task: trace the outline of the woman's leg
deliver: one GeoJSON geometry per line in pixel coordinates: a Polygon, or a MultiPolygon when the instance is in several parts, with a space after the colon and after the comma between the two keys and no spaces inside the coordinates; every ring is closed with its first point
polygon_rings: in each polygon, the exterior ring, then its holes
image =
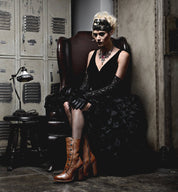
{"type": "MultiPolygon", "coordinates": [[[[72,110],[72,137],[76,139],[81,139],[82,136],[82,132],[84,134],[83,143],[83,176],[87,177],[90,176],[96,176],[97,174],[97,168],[95,155],[93,154],[89,145],[87,136],[83,132],[84,122],[85,124],[83,113],[81,110],[72,110]]],[[[89,104],[82,110],[86,111],[89,109],[90,105],[89,104]]]]}
{"type": "Polygon", "coordinates": [[[65,112],[69,122],[69,125],[72,126],[72,116],[69,104],[69,102],[64,102],[64,104],[63,104],[65,112]]]}
{"type": "MultiPolygon", "coordinates": [[[[83,114],[82,110],[78,109],[71,109],[68,102],[64,102],[64,109],[69,121],[69,123],[72,128],[72,137],[67,137],[66,140],[66,144],[67,160],[65,165],[64,170],[61,174],[54,176],[54,180],[58,182],[68,182],[73,180],[77,173],[78,173],[78,179],[81,180],[83,179],[83,176],[89,176],[89,172],[90,166],[92,169],[92,173],[95,177],[97,173],[96,162],[96,160],[89,147],[88,141],[84,139],[83,148],[83,160],[81,159],[80,154],[80,143],[82,135],[84,124],[85,123],[83,114]]],[[[83,111],[87,111],[89,109],[90,105],[91,104],[87,104],[83,110],[83,111]]]]}
{"type": "Polygon", "coordinates": [[[82,110],[78,109],[72,109],[71,124],[72,122],[71,126],[72,124],[72,137],[77,139],[81,139],[84,125],[85,123],[83,112],[84,111],[88,111],[91,106],[90,102],[89,104],[88,102],[87,104],[82,110]]]}
{"type": "Polygon", "coordinates": [[[64,105],[64,109],[66,114],[68,118],[69,123],[72,128],[72,137],[77,139],[81,139],[83,129],[84,125],[84,119],[83,112],[79,109],[75,110],[77,109],[70,109],[69,103],[67,102],[65,102],[64,105]]]}
{"type": "Polygon", "coordinates": [[[65,165],[64,170],[61,174],[55,176],[54,179],[55,181],[60,182],[68,182],[73,181],[75,177],[78,177],[78,180],[82,180],[83,178],[83,162],[80,156],[80,144],[82,132],[84,124],[84,119],[83,114],[81,110],[70,109],[69,104],[70,103],[65,102],[64,105],[64,109],[69,120],[69,124],[71,125],[72,129],[72,137],[67,137],[66,140],[66,146],[67,160],[65,165]]]}
{"type": "Polygon", "coordinates": [[[77,109],[72,109],[72,137],[76,139],[81,139],[83,129],[84,125],[84,118],[83,113],[82,111],[78,109],[76,110],[77,109]]]}

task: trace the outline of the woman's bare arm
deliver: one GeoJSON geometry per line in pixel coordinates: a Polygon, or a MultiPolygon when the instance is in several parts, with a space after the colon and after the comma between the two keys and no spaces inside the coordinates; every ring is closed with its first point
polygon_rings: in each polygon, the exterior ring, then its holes
{"type": "Polygon", "coordinates": [[[120,78],[121,79],[123,79],[126,73],[128,66],[129,60],[130,56],[129,58],[129,53],[125,51],[122,51],[119,56],[118,59],[118,67],[116,72],[116,76],[120,78]]]}

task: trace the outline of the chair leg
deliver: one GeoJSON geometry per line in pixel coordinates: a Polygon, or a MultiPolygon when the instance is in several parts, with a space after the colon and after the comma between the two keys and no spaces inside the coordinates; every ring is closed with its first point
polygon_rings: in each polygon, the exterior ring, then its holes
{"type": "Polygon", "coordinates": [[[11,129],[8,141],[8,145],[6,150],[7,162],[7,169],[8,171],[12,171],[14,167],[15,155],[17,147],[18,141],[18,133],[19,129],[18,125],[13,124],[12,126],[11,124],[11,129]]]}

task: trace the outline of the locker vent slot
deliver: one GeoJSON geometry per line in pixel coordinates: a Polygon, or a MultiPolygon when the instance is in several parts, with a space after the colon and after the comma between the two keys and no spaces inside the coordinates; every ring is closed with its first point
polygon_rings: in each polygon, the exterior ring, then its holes
{"type": "Polygon", "coordinates": [[[10,83],[0,83],[0,102],[7,103],[11,102],[12,98],[12,84],[10,83]]]}
{"type": "Polygon", "coordinates": [[[25,15],[24,17],[23,15],[23,31],[26,32],[39,32],[40,30],[40,16],[25,15]]]}
{"type": "Polygon", "coordinates": [[[59,92],[60,87],[60,83],[54,83],[52,84],[51,85],[51,94],[58,94],[59,92]]]}
{"type": "Polygon", "coordinates": [[[40,103],[41,101],[41,87],[40,83],[36,82],[38,83],[25,83],[23,86],[23,103],[40,103]]]}
{"type": "Polygon", "coordinates": [[[5,153],[8,142],[8,139],[10,131],[10,124],[9,122],[1,121],[0,122],[0,156],[1,156],[5,153]]]}
{"type": "Polygon", "coordinates": [[[53,17],[51,21],[52,23],[52,32],[55,34],[65,34],[65,27],[66,19],[65,18],[61,18],[53,17]]]}
{"type": "Polygon", "coordinates": [[[9,12],[3,11],[0,10],[0,30],[10,30],[11,16],[11,14],[9,12]]]}

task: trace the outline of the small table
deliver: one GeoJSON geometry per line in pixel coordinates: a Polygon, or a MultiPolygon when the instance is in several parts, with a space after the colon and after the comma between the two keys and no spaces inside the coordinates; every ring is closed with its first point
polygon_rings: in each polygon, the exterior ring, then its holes
{"type": "Polygon", "coordinates": [[[13,116],[4,116],[4,120],[12,123],[10,124],[11,129],[8,140],[8,143],[6,151],[7,155],[7,161],[8,165],[7,170],[10,171],[14,168],[15,155],[16,155],[18,142],[19,134],[19,130],[20,132],[20,153],[24,155],[27,149],[28,130],[31,131],[30,135],[30,139],[32,147],[32,149],[36,149],[39,154],[41,153],[41,149],[39,145],[39,136],[37,130],[37,128],[40,122],[45,116],[34,115],[24,116],[17,116],[11,115],[13,116]]]}

